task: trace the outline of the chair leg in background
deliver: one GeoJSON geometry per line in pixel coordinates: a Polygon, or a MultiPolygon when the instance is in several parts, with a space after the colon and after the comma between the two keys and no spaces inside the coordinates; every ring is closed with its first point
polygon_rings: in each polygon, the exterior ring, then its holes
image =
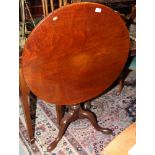
{"type": "Polygon", "coordinates": [[[119,78],[119,80],[118,91],[117,95],[120,95],[122,91],[124,83],[123,74],[121,74],[119,78]]]}

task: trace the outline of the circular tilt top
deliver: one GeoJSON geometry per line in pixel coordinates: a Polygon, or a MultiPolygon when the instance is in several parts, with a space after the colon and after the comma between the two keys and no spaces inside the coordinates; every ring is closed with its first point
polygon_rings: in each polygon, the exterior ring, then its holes
{"type": "Polygon", "coordinates": [[[37,25],[30,35],[25,45],[22,60],[22,64],[23,74],[26,82],[31,91],[37,96],[47,102],[63,105],[70,105],[80,103],[95,97],[100,94],[112,84],[120,74],[127,60],[129,49],[129,36],[127,28],[121,17],[110,8],[101,4],[93,3],[75,3],[58,9],[49,15],[37,25]]]}

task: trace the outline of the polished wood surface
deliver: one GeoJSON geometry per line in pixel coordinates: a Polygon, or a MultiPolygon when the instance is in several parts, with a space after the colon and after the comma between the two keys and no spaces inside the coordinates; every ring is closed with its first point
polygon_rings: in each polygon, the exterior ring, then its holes
{"type": "Polygon", "coordinates": [[[26,82],[31,91],[39,97],[48,102],[60,105],[70,105],[83,102],[97,96],[110,86],[120,74],[128,57],[129,47],[129,36],[128,31],[121,17],[111,9],[103,5],[94,3],[78,3],[74,4],[71,4],[56,10],[45,18],[31,33],[25,45],[22,62],[23,74],[26,82]]]}
{"type": "Polygon", "coordinates": [[[136,143],[136,123],[134,123],[131,125],[121,133],[113,140],[109,143],[107,147],[101,152],[101,155],[129,155],[128,152],[136,143]]]}

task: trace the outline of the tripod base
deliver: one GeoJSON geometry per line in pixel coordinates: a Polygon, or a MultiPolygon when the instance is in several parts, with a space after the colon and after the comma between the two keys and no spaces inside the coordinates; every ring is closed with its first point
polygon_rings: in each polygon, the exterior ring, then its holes
{"type": "Polygon", "coordinates": [[[77,120],[79,118],[87,118],[92,124],[96,130],[100,131],[104,134],[112,134],[112,130],[108,129],[109,128],[104,128],[100,127],[97,123],[97,120],[95,116],[91,111],[85,110],[80,106],[80,104],[76,105],[74,105],[70,106],[69,112],[64,116],[60,122],[60,126],[58,135],[54,142],[53,142],[49,145],[47,149],[48,151],[52,151],[57,145],[59,141],[60,141],[66,130],[69,124],[73,121],[77,120]]]}

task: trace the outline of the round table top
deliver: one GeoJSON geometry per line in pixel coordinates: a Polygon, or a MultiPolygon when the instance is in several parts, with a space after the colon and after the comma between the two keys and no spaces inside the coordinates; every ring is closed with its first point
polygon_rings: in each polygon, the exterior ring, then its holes
{"type": "Polygon", "coordinates": [[[26,82],[31,91],[37,96],[47,102],[62,105],[68,105],[77,104],[93,98],[100,94],[114,82],[120,74],[127,60],[129,49],[129,36],[127,28],[121,17],[110,8],[101,4],[93,3],[75,3],[56,10],[39,23],[31,33],[25,45],[22,60],[22,64],[23,74],[26,82]]]}

